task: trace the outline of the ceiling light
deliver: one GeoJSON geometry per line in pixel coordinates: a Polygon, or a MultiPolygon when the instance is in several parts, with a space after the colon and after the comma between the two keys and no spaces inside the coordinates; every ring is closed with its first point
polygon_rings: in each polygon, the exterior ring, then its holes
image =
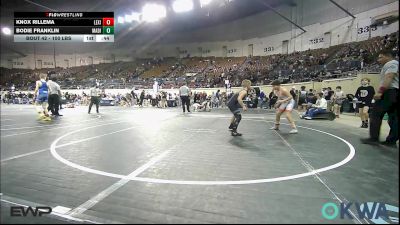
{"type": "Polygon", "coordinates": [[[124,17],[119,16],[117,20],[119,24],[120,22],[122,25],[125,21],[124,17]]]}
{"type": "Polygon", "coordinates": [[[6,35],[11,35],[11,29],[7,27],[3,27],[2,30],[2,32],[6,35]]]}
{"type": "Polygon", "coordinates": [[[148,22],[155,22],[165,17],[166,17],[166,9],[163,5],[153,4],[147,4],[143,7],[142,12],[142,20],[148,22]]]}
{"type": "Polygon", "coordinates": [[[172,7],[174,11],[178,13],[190,11],[193,9],[193,1],[191,0],[175,0],[173,3],[172,7]]]}
{"type": "Polygon", "coordinates": [[[202,8],[207,5],[211,3],[212,0],[200,0],[200,4],[201,8],[202,8]]]}

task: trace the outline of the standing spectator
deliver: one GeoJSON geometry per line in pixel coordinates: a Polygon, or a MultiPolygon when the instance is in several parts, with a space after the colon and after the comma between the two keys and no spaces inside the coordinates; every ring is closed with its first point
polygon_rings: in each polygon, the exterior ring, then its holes
{"type": "Polygon", "coordinates": [[[140,95],[140,99],[139,106],[142,107],[143,107],[143,103],[145,96],[145,92],[143,89],[140,95]]]}
{"type": "Polygon", "coordinates": [[[332,99],[334,105],[333,108],[335,110],[333,110],[336,116],[336,118],[339,118],[340,113],[342,104],[344,100],[346,97],[343,91],[342,90],[341,86],[337,86],[336,88],[336,92],[334,92],[332,99]]]}
{"type": "Polygon", "coordinates": [[[355,97],[359,103],[358,104],[359,113],[362,123],[361,128],[368,128],[368,126],[369,110],[372,104],[373,96],[375,95],[375,91],[373,87],[369,85],[371,79],[365,78],[361,80],[361,87],[358,88],[356,92],[355,97]]]}
{"type": "Polygon", "coordinates": [[[134,93],[134,89],[133,88],[131,92],[132,98],[132,106],[135,106],[137,103],[137,96],[135,92],[134,93]]]}
{"type": "Polygon", "coordinates": [[[198,97],[199,99],[199,95],[195,92],[194,93],[194,99],[193,97],[194,103],[198,103],[199,102],[198,97]]]}
{"type": "Polygon", "coordinates": [[[161,108],[166,108],[167,106],[167,93],[164,91],[162,91],[161,94],[161,108]]]}
{"type": "Polygon", "coordinates": [[[374,97],[375,101],[376,101],[371,113],[370,122],[370,137],[366,139],[362,139],[363,144],[378,144],[379,142],[380,130],[383,118],[386,113],[387,113],[389,117],[388,121],[390,128],[390,132],[385,141],[380,144],[396,147],[396,143],[399,139],[398,134],[398,118],[397,114],[399,90],[399,73],[398,68],[399,62],[393,59],[395,56],[393,51],[389,50],[384,50],[379,54],[378,59],[378,63],[384,65],[381,71],[381,78],[380,89],[379,87],[378,92],[374,97]]]}
{"type": "Polygon", "coordinates": [[[220,90],[217,90],[216,94],[215,95],[215,103],[217,109],[220,105],[220,90]]]}
{"type": "Polygon", "coordinates": [[[52,80],[49,79],[47,83],[49,88],[49,105],[48,109],[52,112],[52,115],[57,116],[63,116],[59,114],[59,106],[60,102],[61,92],[60,86],[56,83],[54,79],[52,80]]]}
{"type": "Polygon", "coordinates": [[[185,112],[185,104],[187,108],[188,113],[189,111],[190,113],[190,98],[189,100],[190,94],[190,90],[187,85],[186,82],[179,90],[179,94],[181,98],[183,110],[184,114],[185,112]]]}
{"type": "Polygon", "coordinates": [[[261,91],[259,97],[261,101],[261,102],[260,106],[261,110],[266,102],[266,96],[264,92],[265,91],[261,91]]]}
{"type": "Polygon", "coordinates": [[[65,96],[67,102],[68,104],[71,98],[70,94],[67,92],[66,91],[65,96]]]}

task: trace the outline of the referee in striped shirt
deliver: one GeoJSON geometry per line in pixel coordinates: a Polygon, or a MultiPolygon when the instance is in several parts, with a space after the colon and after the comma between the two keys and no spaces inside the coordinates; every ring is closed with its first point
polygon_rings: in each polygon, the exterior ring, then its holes
{"type": "Polygon", "coordinates": [[[97,83],[95,86],[90,89],[90,93],[91,99],[89,107],[88,114],[90,114],[91,110],[91,109],[94,103],[96,106],[96,112],[99,113],[99,106],[100,98],[99,96],[100,92],[98,88],[97,83]]]}

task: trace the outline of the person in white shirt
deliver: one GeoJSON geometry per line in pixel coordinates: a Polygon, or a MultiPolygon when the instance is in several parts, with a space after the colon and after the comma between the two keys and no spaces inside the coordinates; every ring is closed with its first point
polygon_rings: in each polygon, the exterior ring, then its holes
{"type": "Polygon", "coordinates": [[[184,84],[186,85],[181,86],[179,90],[179,94],[181,98],[183,110],[183,113],[185,113],[185,105],[186,107],[188,112],[190,113],[190,90],[186,83],[184,84]]]}
{"type": "Polygon", "coordinates": [[[370,119],[370,137],[362,139],[362,143],[366,144],[375,145],[380,144],[389,147],[398,148],[399,135],[398,108],[399,104],[398,100],[399,94],[399,62],[395,58],[398,52],[394,52],[390,49],[381,50],[377,60],[379,64],[383,65],[380,76],[381,78],[380,86],[377,92],[374,96],[375,103],[371,110],[370,119]],[[382,121],[386,112],[388,115],[388,123],[390,127],[390,131],[384,142],[379,142],[382,121]]]}
{"type": "Polygon", "coordinates": [[[58,111],[59,111],[59,107],[61,94],[61,90],[59,85],[55,82],[55,79],[51,80],[49,79],[47,82],[47,83],[49,90],[48,105],[48,110],[52,112],[52,115],[57,116],[61,116],[58,111]]]}
{"type": "Polygon", "coordinates": [[[197,112],[202,111],[207,112],[211,112],[211,105],[209,100],[207,100],[202,103],[203,104],[195,103],[193,105],[194,111],[197,112]]]}
{"type": "Polygon", "coordinates": [[[312,105],[310,109],[308,109],[306,113],[303,116],[304,119],[306,119],[310,120],[318,114],[325,113],[327,108],[327,101],[324,97],[324,94],[322,93],[318,93],[317,96],[317,100],[316,104],[312,105]]]}
{"type": "Polygon", "coordinates": [[[88,114],[92,113],[91,112],[91,109],[94,103],[96,106],[96,112],[99,113],[100,94],[100,91],[97,85],[94,85],[90,90],[91,101],[89,105],[88,114]]]}
{"type": "Polygon", "coordinates": [[[340,113],[342,104],[344,100],[346,97],[343,91],[342,90],[341,86],[337,86],[336,88],[336,92],[334,94],[332,98],[334,104],[333,109],[334,112],[336,116],[336,118],[339,118],[340,113]]]}

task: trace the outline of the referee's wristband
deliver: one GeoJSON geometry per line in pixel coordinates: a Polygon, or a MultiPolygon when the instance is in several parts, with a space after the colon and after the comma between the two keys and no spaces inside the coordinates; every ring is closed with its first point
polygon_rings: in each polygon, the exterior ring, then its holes
{"type": "Polygon", "coordinates": [[[386,87],[382,86],[380,87],[378,92],[383,94],[387,89],[386,87]]]}

